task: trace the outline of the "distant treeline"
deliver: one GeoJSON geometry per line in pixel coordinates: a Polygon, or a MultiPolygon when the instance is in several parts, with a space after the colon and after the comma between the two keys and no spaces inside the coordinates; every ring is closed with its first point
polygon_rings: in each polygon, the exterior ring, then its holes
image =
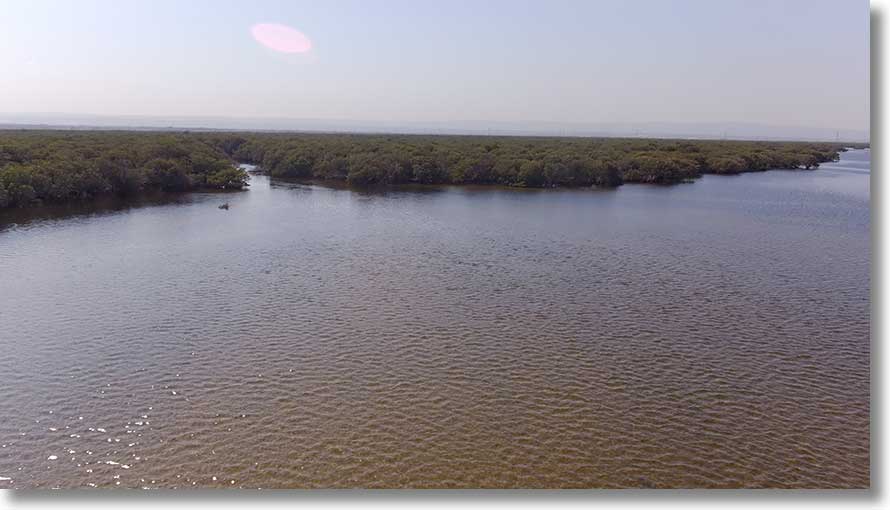
{"type": "Polygon", "coordinates": [[[707,173],[730,174],[777,169],[815,169],[819,163],[835,160],[847,144],[832,143],[583,138],[247,133],[73,132],[65,131],[0,131],[0,207],[88,198],[104,194],[133,194],[151,190],[166,191],[243,188],[248,175],[234,165],[235,161],[255,164],[272,176],[304,179],[343,180],[355,185],[414,183],[427,184],[495,184],[525,187],[617,186],[627,182],[671,184],[691,180],[707,173]]]}
{"type": "Polygon", "coordinates": [[[291,134],[244,134],[217,137],[219,146],[236,160],[256,164],[272,176],[311,179],[337,179],[360,185],[408,183],[441,184],[494,184],[525,187],[617,186],[626,182],[671,184],[695,179],[703,174],[733,174],[774,169],[813,169],[820,163],[835,160],[847,144],[829,143],[719,141],[643,139],[381,135],[291,134]]]}

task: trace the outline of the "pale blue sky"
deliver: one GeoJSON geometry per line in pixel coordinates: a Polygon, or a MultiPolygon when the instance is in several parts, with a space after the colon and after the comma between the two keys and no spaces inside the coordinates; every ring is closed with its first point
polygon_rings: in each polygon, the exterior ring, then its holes
{"type": "Polygon", "coordinates": [[[264,116],[372,121],[639,122],[744,122],[864,130],[868,129],[869,13],[866,0],[740,0],[438,1],[98,1],[0,0],[0,112],[55,112],[124,115],[264,116]],[[249,33],[251,25],[264,22],[287,24],[307,34],[315,47],[307,54],[278,54],[258,44],[249,33]]]}

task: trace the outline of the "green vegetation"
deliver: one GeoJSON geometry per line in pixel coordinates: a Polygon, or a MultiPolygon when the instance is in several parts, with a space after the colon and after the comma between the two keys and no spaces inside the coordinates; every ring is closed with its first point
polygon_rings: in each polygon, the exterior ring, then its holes
{"type": "Polygon", "coordinates": [[[303,179],[344,180],[354,185],[413,183],[428,184],[495,184],[525,187],[590,186],[613,187],[629,182],[670,184],[692,180],[704,174],[732,174],[773,169],[813,169],[823,162],[835,160],[846,144],[833,143],[514,137],[252,133],[85,132],[75,131],[0,131],[0,207],[89,198],[104,194],[134,194],[147,191],[186,191],[200,189],[240,189],[246,185],[247,174],[233,165],[235,161],[255,164],[272,176],[303,179]]]}
{"type": "Polygon", "coordinates": [[[526,187],[616,186],[626,182],[671,184],[691,180],[707,173],[728,174],[776,169],[816,168],[819,163],[835,160],[845,144],[831,143],[719,141],[638,139],[385,135],[281,134],[216,135],[216,144],[237,160],[258,165],[272,176],[308,179],[337,179],[360,185],[405,183],[492,184],[526,187]]]}
{"type": "Polygon", "coordinates": [[[221,147],[201,137],[164,133],[27,131],[0,131],[0,207],[24,206],[34,204],[88,199],[108,194],[131,195],[151,191],[187,191],[201,189],[240,189],[247,184],[247,174],[237,166],[221,147]]]}

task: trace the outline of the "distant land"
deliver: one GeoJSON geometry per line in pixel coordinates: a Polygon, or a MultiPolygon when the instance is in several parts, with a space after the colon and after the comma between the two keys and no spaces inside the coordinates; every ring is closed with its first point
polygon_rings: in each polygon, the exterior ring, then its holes
{"type": "Polygon", "coordinates": [[[78,201],[103,197],[203,190],[242,189],[250,180],[242,164],[256,165],[272,177],[345,182],[356,186],[411,184],[490,185],[536,188],[571,187],[613,188],[626,183],[671,184],[693,181],[705,174],[732,174],[780,169],[814,169],[824,162],[836,161],[847,148],[865,146],[854,142],[814,142],[614,138],[418,135],[350,133],[309,133],[204,131],[68,130],[0,130],[0,208],[78,201]]]}
{"type": "Polygon", "coordinates": [[[783,126],[736,122],[716,123],[651,122],[643,123],[559,123],[543,121],[514,122],[477,120],[430,122],[365,121],[342,119],[306,119],[270,117],[103,115],[53,113],[0,113],[0,129],[114,129],[135,130],[280,131],[326,133],[372,133],[518,136],[615,137],[714,139],[793,141],[823,141],[868,142],[871,134],[866,130],[838,129],[817,127],[783,126]]]}

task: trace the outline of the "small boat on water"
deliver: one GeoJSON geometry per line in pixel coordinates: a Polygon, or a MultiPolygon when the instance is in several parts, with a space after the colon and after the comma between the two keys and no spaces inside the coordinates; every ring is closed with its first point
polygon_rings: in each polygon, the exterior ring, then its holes
{"type": "Polygon", "coordinates": [[[227,202],[217,207],[220,209],[228,210],[229,209],[229,205],[228,202],[227,202]]]}

